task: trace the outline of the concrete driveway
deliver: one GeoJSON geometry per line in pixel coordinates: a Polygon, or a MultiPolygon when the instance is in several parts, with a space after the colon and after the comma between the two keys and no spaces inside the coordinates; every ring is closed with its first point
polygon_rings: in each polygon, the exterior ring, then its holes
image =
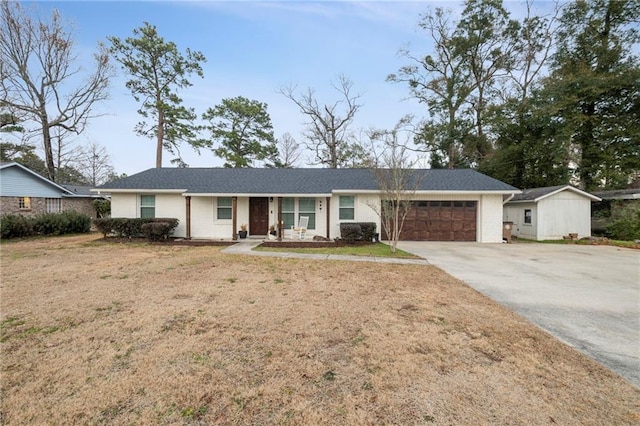
{"type": "Polygon", "coordinates": [[[400,242],[397,247],[420,256],[494,300],[506,306],[561,340],[606,366],[640,388],[640,251],[604,246],[564,245],[525,243],[503,244],[420,242],[400,242]]]}

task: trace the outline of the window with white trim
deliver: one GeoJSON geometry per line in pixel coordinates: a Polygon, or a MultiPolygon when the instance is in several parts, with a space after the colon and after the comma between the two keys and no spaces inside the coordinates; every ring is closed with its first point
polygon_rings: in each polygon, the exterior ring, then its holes
{"type": "Polygon", "coordinates": [[[31,206],[30,197],[19,197],[19,208],[22,210],[26,210],[31,209],[31,206]]]}
{"type": "Polygon", "coordinates": [[[527,224],[532,224],[532,210],[530,209],[525,209],[524,212],[524,223],[527,224]]]}
{"type": "Polygon", "coordinates": [[[217,211],[216,216],[218,220],[225,220],[232,219],[232,197],[217,197],[217,211]]]}
{"type": "Polygon", "coordinates": [[[59,198],[46,198],[45,200],[46,208],[46,212],[49,213],[59,213],[62,211],[61,206],[61,199],[59,198]]]}
{"type": "Polygon", "coordinates": [[[283,226],[286,230],[296,225],[295,220],[295,198],[282,198],[282,214],[283,226]]]}
{"type": "Polygon", "coordinates": [[[355,220],[355,196],[339,196],[339,220],[355,220]]]}
{"type": "Polygon", "coordinates": [[[297,225],[301,216],[309,217],[309,221],[307,229],[313,230],[316,229],[316,198],[282,198],[282,212],[283,228],[288,229],[297,225]]]}
{"type": "Polygon", "coordinates": [[[316,203],[316,198],[298,198],[298,218],[305,216],[309,217],[307,229],[315,229],[316,219],[315,207],[316,203]]]}
{"type": "Polygon", "coordinates": [[[140,218],[155,218],[155,195],[140,195],[140,218]]]}

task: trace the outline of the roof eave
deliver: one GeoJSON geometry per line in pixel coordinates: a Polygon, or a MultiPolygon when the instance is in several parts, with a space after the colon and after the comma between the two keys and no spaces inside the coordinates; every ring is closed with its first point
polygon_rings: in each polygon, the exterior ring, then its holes
{"type": "Polygon", "coordinates": [[[104,193],[123,193],[136,194],[143,193],[166,194],[170,194],[174,193],[177,194],[181,194],[187,191],[187,189],[159,189],[141,188],[135,189],[113,188],[102,188],[104,189],[97,188],[93,188],[89,191],[94,192],[99,194],[104,193]]]}
{"type": "Polygon", "coordinates": [[[599,197],[569,185],[567,185],[549,193],[543,195],[539,197],[534,200],[536,203],[541,200],[561,192],[565,190],[568,190],[575,193],[591,199],[593,201],[602,201],[599,197]]]}
{"type": "Polygon", "coordinates": [[[183,191],[182,196],[203,197],[331,197],[332,193],[199,193],[193,192],[183,191]]]}

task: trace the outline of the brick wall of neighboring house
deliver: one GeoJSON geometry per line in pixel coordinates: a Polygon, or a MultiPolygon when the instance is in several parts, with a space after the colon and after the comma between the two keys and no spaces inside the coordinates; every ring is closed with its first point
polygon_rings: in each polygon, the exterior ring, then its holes
{"type": "Polygon", "coordinates": [[[35,216],[46,212],[46,205],[45,198],[30,197],[30,209],[20,209],[19,204],[20,197],[10,197],[2,196],[0,199],[0,214],[18,214],[28,216],[35,216]]]}
{"type": "MultiPolygon", "coordinates": [[[[46,213],[46,199],[38,197],[30,197],[31,209],[20,209],[19,204],[20,197],[4,197],[0,197],[0,215],[9,214],[19,214],[29,216],[35,216],[41,214],[46,213]]],[[[92,203],[93,199],[91,198],[62,198],[62,211],[77,211],[88,215],[93,219],[95,219],[97,215],[92,203]]]]}
{"type": "Polygon", "coordinates": [[[92,219],[96,219],[97,217],[96,211],[92,204],[93,200],[92,198],[63,198],[62,203],[62,209],[65,211],[74,210],[86,214],[92,218],[92,219]]]}

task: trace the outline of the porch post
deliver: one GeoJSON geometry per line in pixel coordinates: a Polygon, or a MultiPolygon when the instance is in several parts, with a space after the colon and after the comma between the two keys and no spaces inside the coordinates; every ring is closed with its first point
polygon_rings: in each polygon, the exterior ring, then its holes
{"type": "Polygon", "coordinates": [[[326,237],[330,239],[330,213],[331,215],[330,203],[331,197],[326,197],[326,204],[325,208],[326,214],[326,237]]]}
{"type": "Polygon", "coordinates": [[[236,241],[238,237],[237,230],[237,197],[233,196],[235,197],[232,197],[232,240],[236,241]]]}
{"type": "Polygon", "coordinates": [[[186,196],[186,239],[191,239],[191,196],[186,196]]]}
{"type": "Polygon", "coordinates": [[[278,241],[282,241],[282,233],[283,229],[282,218],[282,197],[278,197],[277,206],[278,211],[277,212],[277,229],[278,241]]]}

